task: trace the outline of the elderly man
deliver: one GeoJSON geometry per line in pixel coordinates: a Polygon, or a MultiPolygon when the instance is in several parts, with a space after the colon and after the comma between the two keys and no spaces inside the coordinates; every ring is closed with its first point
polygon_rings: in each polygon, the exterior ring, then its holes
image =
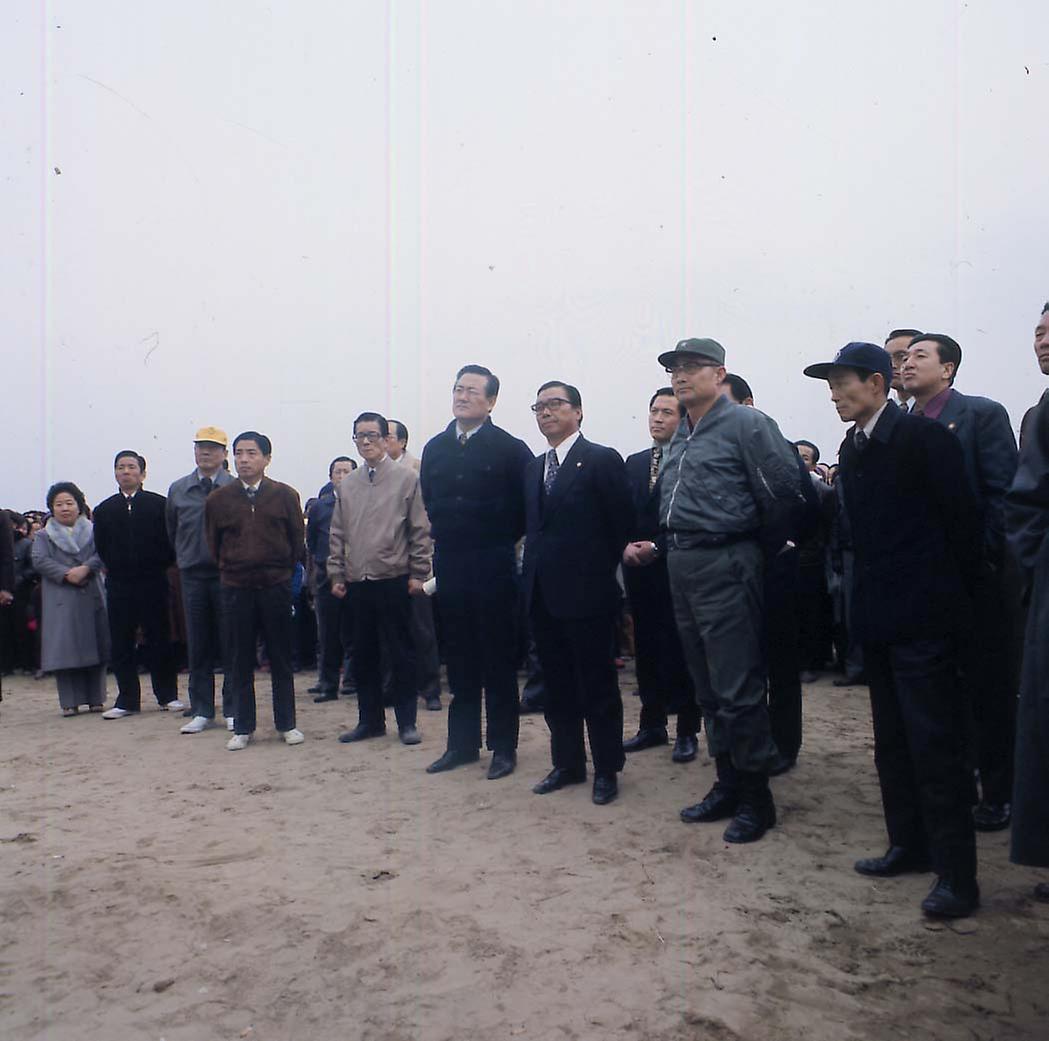
{"type": "Polygon", "coordinates": [[[863,875],[887,877],[933,869],[938,877],[920,907],[928,916],[957,918],[972,913],[979,904],[974,831],[965,758],[965,719],[957,698],[958,642],[971,629],[971,601],[979,559],[978,519],[958,440],[939,425],[903,412],[887,398],[892,376],[891,360],[880,346],[855,341],[842,347],[832,361],[807,366],[805,375],[827,381],[840,420],[853,424],[840,449],[841,483],[856,556],[856,579],[853,591],[853,623],[864,644],[874,727],[875,756],[890,845],[884,856],[859,859],[854,868],[863,875]],[[898,576],[906,574],[911,595],[898,595],[898,576]]]}

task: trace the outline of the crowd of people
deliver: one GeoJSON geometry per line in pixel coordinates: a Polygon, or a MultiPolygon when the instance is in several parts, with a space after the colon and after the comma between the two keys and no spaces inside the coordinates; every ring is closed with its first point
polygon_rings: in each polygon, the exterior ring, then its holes
{"type": "MultiPolygon", "coordinates": [[[[146,460],[134,449],[115,454],[116,493],[91,510],[75,482],[59,481],[46,492],[47,513],[0,514],[0,592],[7,669],[41,670],[54,676],[64,716],[85,708],[112,722],[140,712],[143,668],[159,707],[184,715],[181,734],[200,734],[215,725],[217,675],[229,751],[247,748],[256,730],[255,671],[269,668],[275,729],[289,746],[306,740],[297,725],[294,675],[305,604],[316,641],[317,703],[356,696],[358,725],[338,737],[345,744],[383,737],[390,707],[403,744],[420,744],[416,705],[441,710],[440,662],[451,694],[445,751],[425,769],[436,775],[491,754],[487,776],[496,781],[516,771],[520,714],[541,709],[549,726],[551,769],[532,789],[544,796],[593,776],[592,801],[611,803],[627,756],[669,745],[669,719],[674,719],[673,761],[691,762],[703,727],[717,776],[709,793],[679,813],[685,823],[726,821],[725,842],[757,842],[777,821],[770,779],[793,769],[801,752],[803,685],[834,664],[838,685],[867,684],[889,849],[854,864],[860,874],[882,878],[931,870],[935,881],[921,908],[930,916],[962,917],[979,907],[975,832],[1013,828],[1012,857],[1018,863],[1049,867],[1049,672],[1043,664],[1049,588],[1049,393],[1024,418],[1019,449],[1004,407],[955,389],[963,351],[951,336],[898,328],[880,345],[853,341],[803,373],[824,382],[847,432],[835,463],[827,465],[812,440],[787,441],[713,338],[687,339],[653,359],[669,377],[649,399],[647,443],[628,458],[584,438],[581,391],[557,379],[541,384],[531,411],[549,448],[540,456],[492,422],[501,384],[489,368],[467,364],[454,377],[449,425],[412,457],[404,424],[369,410],[356,417],[351,435],[359,460],[337,456],[318,495],[302,507],[298,491],[267,476],[273,448],[264,433],[204,427],[194,435],[194,467],[162,496],[145,489],[146,460]],[[627,737],[616,661],[626,646],[634,653],[641,708],[638,731],[627,737]],[[184,635],[189,705],[179,699],[177,632],[184,635]],[[105,709],[107,670],[116,678],[117,699],[105,709]]],[[[1042,372],[1049,375],[1049,303],[1036,323],[1035,351],[1042,372]]]]}

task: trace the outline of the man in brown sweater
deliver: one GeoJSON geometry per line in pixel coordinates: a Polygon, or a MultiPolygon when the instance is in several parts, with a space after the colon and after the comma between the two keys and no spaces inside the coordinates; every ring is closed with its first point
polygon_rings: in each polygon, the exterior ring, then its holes
{"type": "Polygon", "coordinates": [[[304,522],[298,493],[289,486],[264,476],[273,451],[268,436],[249,430],[234,439],[234,461],[239,479],[218,489],[206,498],[205,519],[208,546],[219,568],[223,607],[227,617],[235,708],[234,733],[227,745],[228,750],[245,749],[257,725],[254,680],[257,638],[261,629],[269,653],[275,726],[287,744],[301,744],[305,737],[296,727],[292,655],[293,628],[291,587],[295,567],[305,556],[304,522]]]}
{"type": "Polygon", "coordinates": [[[351,598],[354,627],[353,642],[358,693],[359,724],[338,738],[343,744],[383,735],[386,729],[381,676],[381,645],[398,650],[391,655],[392,691],[400,739],[406,746],[421,741],[416,726],[415,658],[410,595],[422,595],[423,584],[431,572],[432,545],[416,472],[411,467],[395,465],[386,454],[387,420],[377,413],[364,412],[355,420],[353,438],[364,464],[343,480],[331,524],[327,565],[333,596],[351,598]]]}

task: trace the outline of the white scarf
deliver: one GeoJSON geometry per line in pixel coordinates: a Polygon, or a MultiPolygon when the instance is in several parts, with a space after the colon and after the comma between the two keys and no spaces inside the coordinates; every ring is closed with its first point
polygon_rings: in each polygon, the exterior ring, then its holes
{"type": "Polygon", "coordinates": [[[44,529],[53,544],[60,549],[73,555],[79,555],[82,551],[91,541],[93,537],[93,526],[85,516],[80,515],[72,527],[61,524],[53,517],[49,518],[44,529]]]}

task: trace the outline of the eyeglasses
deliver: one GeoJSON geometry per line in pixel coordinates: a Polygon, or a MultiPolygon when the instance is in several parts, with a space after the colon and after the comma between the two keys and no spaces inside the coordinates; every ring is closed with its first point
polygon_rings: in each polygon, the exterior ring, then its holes
{"type": "Polygon", "coordinates": [[[709,362],[693,361],[689,361],[679,362],[665,367],[665,372],[671,375],[682,372],[690,376],[702,368],[715,367],[719,367],[717,363],[713,362],[709,362]]]}
{"type": "Polygon", "coordinates": [[[377,432],[365,432],[352,435],[352,440],[358,444],[364,444],[377,442],[383,440],[383,435],[377,432]]]}
{"type": "Polygon", "coordinates": [[[550,412],[573,403],[567,399],[558,397],[554,397],[537,402],[530,406],[531,410],[537,414],[544,412],[550,412]]]}
{"type": "Polygon", "coordinates": [[[471,398],[476,398],[485,396],[483,391],[476,388],[464,386],[457,384],[452,388],[453,396],[465,396],[471,398]]]}

